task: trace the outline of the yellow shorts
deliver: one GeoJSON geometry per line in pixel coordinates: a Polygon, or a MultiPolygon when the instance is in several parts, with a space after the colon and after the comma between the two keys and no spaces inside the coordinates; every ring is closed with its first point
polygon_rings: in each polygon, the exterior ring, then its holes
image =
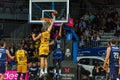
{"type": "Polygon", "coordinates": [[[27,64],[18,64],[17,67],[17,72],[26,73],[27,71],[27,64]]]}
{"type": "Polygon", "coordinates": [[[48,55],[49,53],[49,45],[44,45],[46,44],[42,45],[44,44],[40,45],[39,51],[39,55],[48,55]]]}

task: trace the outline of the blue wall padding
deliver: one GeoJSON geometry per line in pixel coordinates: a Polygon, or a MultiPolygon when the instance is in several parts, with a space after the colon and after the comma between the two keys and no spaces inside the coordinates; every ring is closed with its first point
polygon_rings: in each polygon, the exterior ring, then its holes
{"type": "Polygon", "coordinates": [[[73,40],[74,37],[73,46],[73,55],[72,53],[73,57],[73,61],[76,63],[77,63],[77,59],[78,47],[78,43],[79,39],[72,27],[68,27],[64,25],[63,26],[63,27],[66,31],[67,32],[69,33],[66,35],[66,39],[68,40],[73,40]],[[72,38],[73,39],[71,39],[71,38],[72,38]]]}
{"type": "Polygon", "coordinates": [[[73,44],[73,60],[76,64],[77,63],[77,59],[78,47],[78,41],[74,41],[73,44]]]}
{"type": "Polygon", "coordinates": [[[66,40],[72,40],[73,35],[72,34],[71,32],[68,32],[66,36],[66,40]]]}
{"type": "Polygon", "coordinates": [[[72,27],[68,27],[64,25],[63,29],[64,27],[64,29],[70,31],[68,32],[72,33],[72,39],[74,36],[74,39],[78,41],[79,39],[72,27]]]}

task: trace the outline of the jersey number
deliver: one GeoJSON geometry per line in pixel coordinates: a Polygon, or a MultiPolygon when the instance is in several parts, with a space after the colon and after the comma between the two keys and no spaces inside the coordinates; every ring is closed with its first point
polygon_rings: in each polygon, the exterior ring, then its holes
{"type": "Polygon", "coordinates": [[[117,59],[119,58],[119,53],[117,52],[112,53],[114,54],[114,58],[117,59]]]}
{"type": "Polygon", "coordinates": [[[19,59],[19,61],[23,61],[23,56],[20,56],[19,59]]]}
{"type": "Polygon", "coordinates": [[[48,40],[48,38],[44,38],[44,42],[47,42],[48,40]]]}

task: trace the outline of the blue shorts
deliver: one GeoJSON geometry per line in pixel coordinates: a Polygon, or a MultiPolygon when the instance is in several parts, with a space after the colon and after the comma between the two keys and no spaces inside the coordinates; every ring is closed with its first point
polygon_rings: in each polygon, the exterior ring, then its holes
{"type": "Polygon", "coordinates": [[[57,50],[54,51],[53,55],[53,59],[56,60],[62,60],[63,56],[63,55],[62,51],[57,49],[57,50]]]}
{"type": "Polygon", "coordinates": [[[0,73],[3,74],[6,72],[6,67],[5,63],[0,63],[0,73]]]}
{"type": "Polygon", "coordinates": [[[110,65],[110,79],[114,79],[117,80],[115,79],[119,77],[118,70],[119,72],[119,67],[115,66],[119,64],[113,63],[111,64],[110,65]]]}

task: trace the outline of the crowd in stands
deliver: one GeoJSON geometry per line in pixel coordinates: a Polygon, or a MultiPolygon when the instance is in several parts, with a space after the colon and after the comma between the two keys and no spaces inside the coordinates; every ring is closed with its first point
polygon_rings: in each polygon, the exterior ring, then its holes
{"type": "Polygon", "coordinates": [[[87,12],[77,20],[76,21],[75,26],[75,30],[80,40],[80,46],[83,47],[83,46],[86,47],[86,44],[89,44],[88,47],[94,47],[99,46],[100,43],[99,43],[101,39],[100,30],[103,30],[104,32],[108,32],[108,33],[112,31],[113,30],[115,30],[115,36],[119,36],[120,34],[120,22],[119,13],[115,10],[116,9],[112,7],[107,9],[105,8],[101,9],[96,11],[97,12],[87,12]]]}

